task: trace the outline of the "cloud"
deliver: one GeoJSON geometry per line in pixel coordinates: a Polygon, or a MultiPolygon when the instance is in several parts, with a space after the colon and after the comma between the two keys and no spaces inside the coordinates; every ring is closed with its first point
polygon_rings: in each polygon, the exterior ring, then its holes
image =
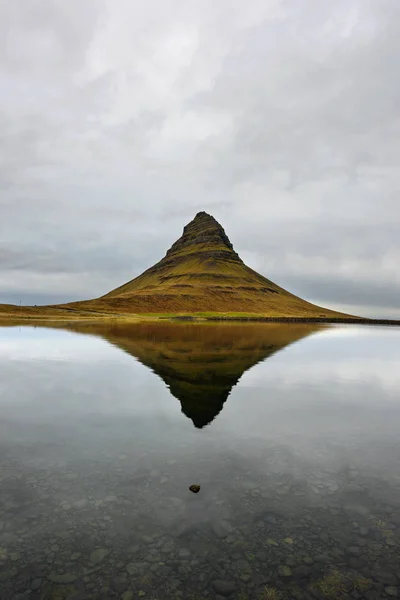
{"type": "Polygon", "coordinates": [[[0,2],[0,190],[0,216],[3,226],[0,241],[0,301],[29,301],[34,296],[46,302],[58,296],[73,299],[96,296],[135,276],[160,258],[198,210],[208,210],[222,223],[239,253],[264,275],[316,302],[384,311],[390,316],[398,309],[399,279],[396,270],[400,256],[397,238],[400,221],[397,193],[400,186],[398,163],[400,86],[396,71],[400,59],[399,4],[396,0],[339,0],[333,4],[311,0],[197,1],[152,0],[144,4],[125,0],[86,1],[36,0],[26,4],[0,2]]]}

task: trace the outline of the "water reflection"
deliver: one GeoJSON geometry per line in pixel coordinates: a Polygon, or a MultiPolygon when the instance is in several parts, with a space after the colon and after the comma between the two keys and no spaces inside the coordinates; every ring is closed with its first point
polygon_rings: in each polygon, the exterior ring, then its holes
{"type": "Polygon", "coordinates": [[[144,365],[148,367],[164,381],[173,396],[180,401],[182,411],[193,423],[196,428],[202,428],[211,423],[220,412],[232,389],[247,370],[291,344],[322,329],[319,325],[251,324],[198,324],[145,323],[141,324],[94,324],[73,326],[73,330],[100,336],[139,360],[144,365]]]}
{"type": "Polygon", "coordinates": [[[263,600],[386,599],[399,596],[400,473],[399,332],[368,328],[332,328],[321,330],[302,326],[260,325],[163,325],[116,326],[70,325],[68,329],[0,330],[0,600],[132,600],[136,598],[163,600],[263,600]],[[188,486],[200,482],[200,494],[191,494],[188,486]],[[167,386],[181,403],[187,419],[167,386]],[[216,416],[211,426],[200,427],[216,416]]]}

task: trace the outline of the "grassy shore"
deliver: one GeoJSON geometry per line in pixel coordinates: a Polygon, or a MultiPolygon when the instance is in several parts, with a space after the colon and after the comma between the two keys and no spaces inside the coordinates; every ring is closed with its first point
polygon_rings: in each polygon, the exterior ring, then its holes
{"type": "Polygon", "coordinates": [[[26,323],[63,322],[76,322],[105,321],[122,322],[171,321],[219,322],[226,321],[236,321],[240,322],[247,321],[297,323],[330,323],[377,324],[400,325],[400,321],[387,319],[375,319],[349,316],[338,313],[334,317],[328,316],[322,316],[274,314],[243,312],[210,312],[178,313],[119,313],[90,310],[51,306],[20,307],[12,305],[0,305],[0,325],[6,325],[12,322],[26,323]]]}

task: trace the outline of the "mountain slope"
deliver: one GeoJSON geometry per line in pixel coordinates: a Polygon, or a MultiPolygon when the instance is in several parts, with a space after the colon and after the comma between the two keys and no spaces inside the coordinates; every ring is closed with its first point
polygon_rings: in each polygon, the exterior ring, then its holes
{"type": "Polygon", "coordinates": [[[314,317],[342,318],[347,316],[312,304],[290,293],[248,267],[234,250],[222,226],[211,216],[201,211],[184,229],[183,234],[170,248],[163,259],[134,279],[98,299],[66,305],[71,307],[121,313],[247,313],[280,317],[299,317],[310,318],[314,317]]]}

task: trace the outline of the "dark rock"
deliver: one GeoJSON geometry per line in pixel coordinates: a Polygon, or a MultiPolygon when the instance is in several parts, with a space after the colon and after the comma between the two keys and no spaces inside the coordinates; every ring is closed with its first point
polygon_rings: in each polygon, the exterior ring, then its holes
{"type": "Polygon", "coordinates": [[[189,487],[189,489],[190,491],[197,494],[200,491],[201,487],[201,486],[197,484],[194,484],[189,487]]]}
{"type": "Polygon", "coordinates": [[[361,554],[361,550],[359,547],[355,546],[350,546],[347,551],[348,551],[348,554],[357,556],[361,554]]]}
{"type": "Polygon", "coordinates": [[[376,581],[390,586],[398,584],[397,583],[397,578],[395,574],[381,570],[376,570],[372,572],[372,578],[376,581]]]}
{"type": "Polygon", "coordinates": [[[215,580],[213,583],[213,587],[216,592],[222,596],[226,597],[234,593],[236,589],[236,585],[235,582],[223,580],[215,580]]]}

